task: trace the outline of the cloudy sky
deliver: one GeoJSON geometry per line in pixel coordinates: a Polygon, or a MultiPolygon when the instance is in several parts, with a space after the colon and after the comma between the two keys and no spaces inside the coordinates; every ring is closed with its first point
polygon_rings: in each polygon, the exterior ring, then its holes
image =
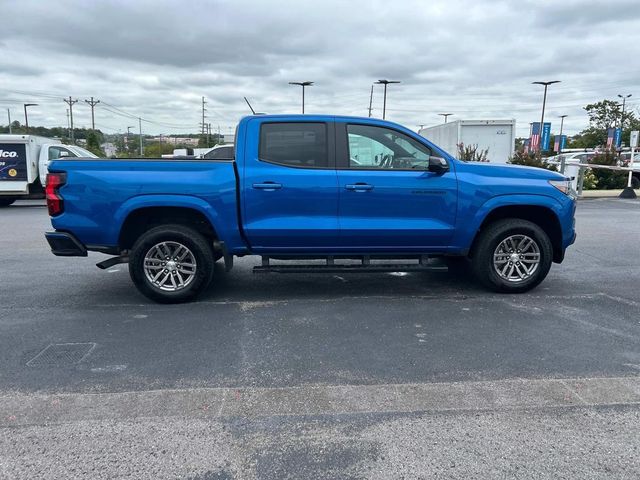
{"type": "MultiPolygon", "coordinates": [[[[317,84],[307,90],[306,113],[328,113],[366,116],[372,82],[384,78],[403,82],[388,89],[387,118],[414,127],[440,123],[439,113],[454,113],[453,119],[483,119],[516,118],[519,136],[527,135],[530,121],[539,120],[543,89],[532,81],[562,80],[549,90],[546,118],[552,121],[557,132],[559,115],[568,114],[564,130],[571,135],[588,124],[582,105],[632,92],[629,107],[637,111],[640,106],[640,7],[638,0],[488,1],[476,0],[312,1],[246,0],[196,1],[0,0],[0,108],[4,109],[0,124],[6,124],[6,108],[11,109],[12,118],[23,121],[22,104],[29,101],[40,105],[30,108],[30,124],[51,126],[66,125],[66,107],[61,97],[80,99],[73,111],[76,126],[90,126],[90,109],[84,101],[92,96],[102,101],[96,108],[96,125],[107,133],[124,132],[141,116],[145,133],[172,133],[198,130],[201,96],[208,100],[207,122],[227,133],[248,110],[242,96],[247,96],[257,111],[271,113],[300,112],[300,88],[288,85],[289,81],[313,81],[317,84]]],[[[382,88],[375,86],[372,115],[382,117],[382,88]]]]}

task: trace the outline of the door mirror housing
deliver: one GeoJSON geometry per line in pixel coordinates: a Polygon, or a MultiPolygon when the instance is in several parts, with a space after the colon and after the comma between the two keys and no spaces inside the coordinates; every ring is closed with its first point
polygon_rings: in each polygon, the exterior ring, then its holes
{"type": "Polygon", "coordinates": [[[429,171],[438,175],[443,174],[449,171],[449,166],[447,160],[441,157],[431,156],[429,159],[429,171]]]}

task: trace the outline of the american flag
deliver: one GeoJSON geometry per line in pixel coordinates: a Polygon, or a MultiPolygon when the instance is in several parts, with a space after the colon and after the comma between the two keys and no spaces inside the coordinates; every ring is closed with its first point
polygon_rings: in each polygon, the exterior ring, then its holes
{"type": "Polygon", "coordinates": [[[530,139],[530,150],[534,152],[539,151],[540,147],[540,123],[535,121],[532,125],[532,131],[530,139]]]}
{"type": "Polygon", "coordinates": [[[610,149],[612,148],[615,134],[615,129],[613,128],[609,128],[608,130],[607,139],[606,149],[610,149]]]}

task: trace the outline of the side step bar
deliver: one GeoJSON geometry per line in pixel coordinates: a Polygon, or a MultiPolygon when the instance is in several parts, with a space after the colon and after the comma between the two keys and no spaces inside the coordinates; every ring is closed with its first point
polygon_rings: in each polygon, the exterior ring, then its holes
{"type": "Polygon", "coordinates": [[[326,257],[326,264],[271,264],[269,257],[262,256],[262,265],[253,267],[253,273],[339,273],[380,272],[435,271],[447,271],[448,267],[436,259],[430,259],[428,256],[424,255],[419,258],[417,263],[372,263],[370,257],[366,256],[361,259],[361,263],[337,264],[334,257],[326,257]]]}

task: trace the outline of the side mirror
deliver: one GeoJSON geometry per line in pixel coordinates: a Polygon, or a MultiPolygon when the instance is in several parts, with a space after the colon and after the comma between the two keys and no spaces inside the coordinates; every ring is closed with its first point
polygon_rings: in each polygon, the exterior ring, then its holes
{"type": "Polygon", "coordinates": [[[447,161],[444,158],[432,156],[429,159],[429,171],[439,175],[445,173],[449,170],[449,166],[447,161]]]}

